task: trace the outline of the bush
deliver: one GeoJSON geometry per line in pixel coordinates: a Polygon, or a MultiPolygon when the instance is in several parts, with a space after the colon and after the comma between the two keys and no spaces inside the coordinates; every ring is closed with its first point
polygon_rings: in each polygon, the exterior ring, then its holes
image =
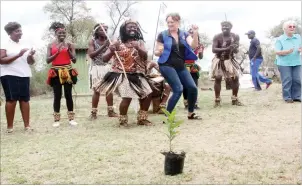
{"type": "Polygon", "coordinates": [[[32,77],[30,83],[30,95],[33,96],[37,96],[49,93],[52,90],[50,86],[46,84],[47,76],[48,72],[48,68],[44,68],[41,70],[39,70],[39,71],[34,68],[32,68],[32,77]]]}

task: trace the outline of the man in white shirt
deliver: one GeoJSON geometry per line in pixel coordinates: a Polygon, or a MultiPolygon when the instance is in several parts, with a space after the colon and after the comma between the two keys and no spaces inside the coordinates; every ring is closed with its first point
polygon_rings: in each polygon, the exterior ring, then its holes
{"type": "Polygon", "coordinates": [[[27,48],[19,41],[21,39],[22,35],[21,25],[16,22],[9,22],[4,28],[10,38],[8,42],[2,45],[0,50],[1,54],[0,59],[0,74],[1,82],[5,95],[6,99],[6,103],[5,107],[7,122],[7,132],[12,134],[13,130],[13,124],[15,112],[16,103],[19,101],[22,117],[24,122],[24,126],[26,131],[30,131],[29,116],[30,108],[29,103],[30,97],[29,92],[30,78],[32,75],[31,70],[29,65],[34,64],[35,60],[34,59],[35,50],[27,48]]]}

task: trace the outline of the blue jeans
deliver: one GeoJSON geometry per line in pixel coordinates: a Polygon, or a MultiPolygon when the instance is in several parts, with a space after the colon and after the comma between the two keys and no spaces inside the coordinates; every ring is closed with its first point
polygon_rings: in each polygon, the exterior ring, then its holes
{"type": "Polygon", "coordinates": [[[197,98],[198,91],[194,81],[191,75],[188,70],[184,68],[180,70],[176,70],[175,68],[168,66],[159,66],[160,72],[172,89],[173,93],[168,102],[167,111],[172,112],[181,96],[183,92],[183,87],[185,87],[188,91],[188,111],[190,112],[194,112],[194,109],[197,98]]]}
{"type": "Polygon", "coordinates": [[[262,76],[259,72],[259,68],[261,64],[263,61],[263,59],[259,58],[254,59],[256,60],[251,60],[250,67],[251,67],[251,71],[252,81],[254,85],[254,88],[258,90],[261,90],[261,87],[259,81],[267,84],[271,83],[271,80],[266,77],[262,76]]]}
{"type": "Polygon", "coordinates": [[[283,98],[285,101],[288,100],[301,100],[301,65],[297,66],[278,66],[278,67],[280,73],[282,84],[282,90],[283,98]]]}

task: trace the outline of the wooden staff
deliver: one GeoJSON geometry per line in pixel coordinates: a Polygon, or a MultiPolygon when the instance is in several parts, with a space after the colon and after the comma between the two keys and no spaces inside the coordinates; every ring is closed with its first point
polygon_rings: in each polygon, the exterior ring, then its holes
{"type": "MultiPolygon", "coordinates": [[[[129,81],[127,77],[127,75],[123,64],[119,57],[118,53],[116,52],[118,51],[114,51],[115,54],[119,62],[122,67],[122,69],[126,79],[129,81]]],[[[105,30],[106,29],[104,29],[102,24],[100,24],[100,26],[102,30],[106,36],[110,44],[112,44],[112,42],[108,36],[105,30]]]]}

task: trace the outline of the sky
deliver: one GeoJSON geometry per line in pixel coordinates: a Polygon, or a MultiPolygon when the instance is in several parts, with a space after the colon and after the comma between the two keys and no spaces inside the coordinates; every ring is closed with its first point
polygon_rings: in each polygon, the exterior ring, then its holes
{"type": "MultiPolygon", "coordinates": [[[[143,34],[148,48],[152,51],[155,36],[158,12],[160,3],[164,2],[167,7],[161,13],[160,19],[163,23],[167,13],[174,12],[178,12],[183,20],[190,24],[195,24],[199,26],[199,31],[207,34],[212,41],[214,35],[221,32],[220,22],[225,20],[225,14],[227,15],[227,19],[233,23],[233,27],[232,32],[239,34],[241,43],[247,45],[250,43],[245,34],[248,30],[255,30],[257,38],[263,43],[268,43],[269,41],[266,37],[267,31],[274,26],[278,24],[282,20],[289,17],[301,17],[301,1],[139,1],[140,2],[132,7],[136,10],[133,18],[139,21],[142,27],[147,33],[143,34]]],[[[49,26],[51,21],[48,15],[43,12],[43,6],[50,1],[13,1],[1,0],[1,41],[7,40],[8,36],[4,30],[4,25],[10,21],[17,21],[22,25],[23,35],[23,42],[33,47],[38,48],[45,45],[42,37],[44,32],[49,26]]],[[[110,25],[110,20],[108,16],[104,5],[105,1],[87,1],[87,5],[91,10],[91,15],[99,22],[104,22],[110,25]]],[[[213,55],[209,47],[205,52],[205,61],[209,61],[213,55]]],[[[161,24],[158,29],[157,33],[167,28],[166,24],[161,24]]]]}

